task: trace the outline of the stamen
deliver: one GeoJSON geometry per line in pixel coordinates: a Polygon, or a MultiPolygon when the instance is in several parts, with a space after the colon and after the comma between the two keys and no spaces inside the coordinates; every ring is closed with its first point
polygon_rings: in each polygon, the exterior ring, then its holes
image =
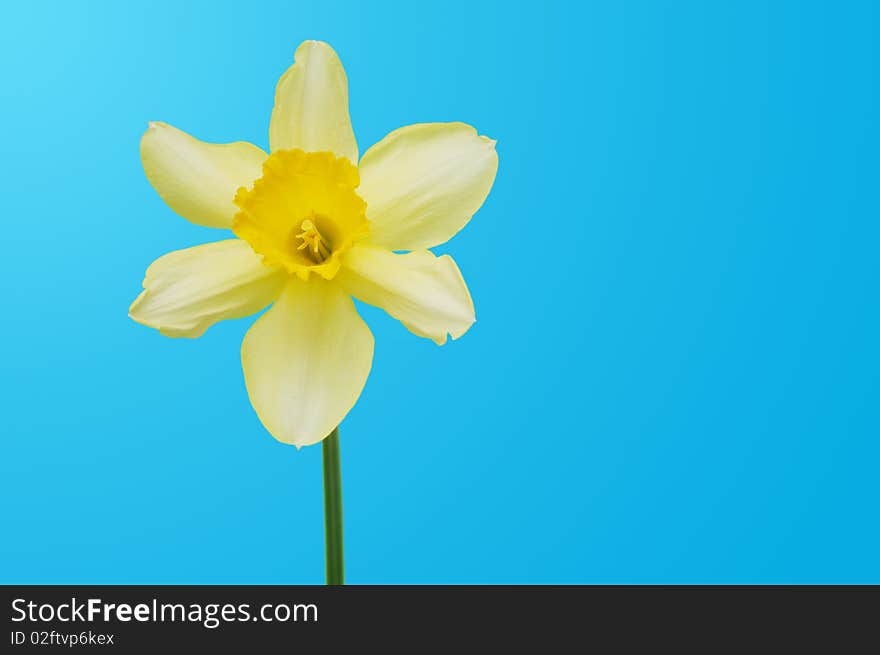
{"type": "Polygon", "coordinates": [[[309,219],[302,220],[300,228],[302,232],[295,236],[303,242],[296,249],[300,251],[304,250],[315,263],[321,263],[331,254],[327,243],[316,227],[313,221],[309,219]]]}

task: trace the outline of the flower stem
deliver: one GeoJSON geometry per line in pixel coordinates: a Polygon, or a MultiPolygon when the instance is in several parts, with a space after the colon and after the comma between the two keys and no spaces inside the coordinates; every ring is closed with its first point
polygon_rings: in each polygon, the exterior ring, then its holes
{"type": "Polygon", "coordinates": [[[323,441],[323,472],[325,519],[326,585],[344,585],[343,532],[342,499],[342,492],[339,437],[339,431],[337,426],[323,441]]]}

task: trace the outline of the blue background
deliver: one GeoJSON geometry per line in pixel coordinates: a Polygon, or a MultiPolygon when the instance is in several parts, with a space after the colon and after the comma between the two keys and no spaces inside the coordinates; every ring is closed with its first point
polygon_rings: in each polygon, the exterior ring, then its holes
{"type": "Polygon", "coordinates": [[[6,5],[0,31],[3,208],[2,301],[2,416],[0,582],[319,583],[324,579],[320,449],[283,446],[265,433],[248,403],[240,369],[239,344],[252,318],[218,325],[199,340],[170,340],[126,317],[148,263],[166,252],[216,239],[218,233],[189,224],[166,208],[141,173],[137,144],[148,120],[164,120],[208,141],[248,140],[265,147],[274,86],[301,39],[324,39],[337,49],[349,74],[352,117],[362,152],[390,130],[413,122],[463,120],[498,140],[501,166],[491,197],[467,229],[439,250],[453,253],[471,287],[479,320],[465,338],[441,348],[415,337],[376,308],[361,308],[377,339],[374,365],[364,395],[342,426],[348,578],[351,583],[880,582],[878,350],[878,10],[869,2],[712,2],[494,3],[468,1],[436,4],[304,2],[16,3],[6,5]]]}

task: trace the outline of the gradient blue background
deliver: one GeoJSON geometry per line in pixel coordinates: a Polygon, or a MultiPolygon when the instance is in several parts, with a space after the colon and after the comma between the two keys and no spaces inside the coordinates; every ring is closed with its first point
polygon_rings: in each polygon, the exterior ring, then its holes
{"type": "Polygon", "coordinates": [[[498,140],[501,166],[492,194],[470,226],[445,247],[459,262],[476,301],[478,321],[465,338],[441,348],[413,336],[378,309],[361,308],[377,339],[373,370],[362,398],[342,426],[348,578],[351,583],[880,582],[880,480],[878,254],[877,11],[870,2],[715,2],[491,3],[468,1],[431,5],[346,2],[13,3],[6,6],[0,28],[2,147],[2,416],[0,582],[321,583],[323,575],[320,447],[295,451],[268,436],[247,403],[238,350],[251,319],[217,325],[199,340],[170,340],[126,317],[148,263],[163,253],[218,238],[170,212],[141,173],[137,144],[148,120],[165,120],[207,141],[249,140],[265,147],[274,86],[301,39],[325,39],[337,49],[349,73],[352,118],[362,151],[398,125],[462,119],[498,140]]]}

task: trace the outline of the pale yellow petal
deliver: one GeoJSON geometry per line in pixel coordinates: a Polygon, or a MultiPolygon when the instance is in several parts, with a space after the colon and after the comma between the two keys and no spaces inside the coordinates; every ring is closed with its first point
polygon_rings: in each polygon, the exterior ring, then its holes
{"type": "Polygon", "coordinates": [[[474,308],[468,289],[456,264],[448,255],[437,257],[428,251],[417,251],[405,254],[396,254],[378,247],[361,245],[354,248],[346,254],[338,279],[347,291],[363,302],[380,307],[399,320],[413,333],[431,339],[439,345],[445,344],[448,332],[455,339],[465,333],[475,321],[474,308]]]}
{"type": "Polygon", "coordinates": [[[358,150],[349,115],[347,78],[343,67],[335,51],[326,43],[319,41],[305,41],[296,50],[294,63],[281,77],[276,88],[275,101],[270,124],[270,147],[272,152],[282,149],[300,149],[307,152],[328,151],[357,163],[358,150]]]}
{"type": "Polygon", "coordinates": [[[367,203],[367,216],[373,227],[371,241],[392,250],[415,250],[433,247],[446,241],[456,234],[482,205],[494,182],[498,164],[495,142],[478,134],[474,128],[462,123],[432,123],[407,126],[394,131],[365,153],[359,166],[361,182],[358,193],[367,203]]]}
{"type": "Polygon", "coordinates": [[[261,174],[261,166],[267,157],[266,153],[256,146],[245,142],[218,144],[202,142],[171,126],[160,122],[151,122],[141,140],[140,149],[142,163],[146,176],[154,188],[171,209],[193,223],[215,228],[230,228],[237,209],[233,202],[237,188],[250,186],[261,174]]]}
{"type": "Polygon", "coordinates": [[[144,290],[130,307],[129,316],[135,321],[160,330],[163,335],[174,337],[198,337],[209,327],[220,320],[243,317],[257,312],[273,301],[280,293],[286,279],[285,275],[277,269],[267,267],[247,243],[236,238],[172,252],[159,258],[148,268],[143,282],[144,290]]]}
{"type": "Polygon", "coordinates": [[[307,282],[292,278],[275,304],[249,329],[242,346],[242,364],[249,397],[263,425],[279,441],[300,446],[312,444],[322,440],[340,423],[357,401],[370,371],[373,353],[373,336],[358,314],[351,299],[339,285],[314,276],[307,282]]]}

